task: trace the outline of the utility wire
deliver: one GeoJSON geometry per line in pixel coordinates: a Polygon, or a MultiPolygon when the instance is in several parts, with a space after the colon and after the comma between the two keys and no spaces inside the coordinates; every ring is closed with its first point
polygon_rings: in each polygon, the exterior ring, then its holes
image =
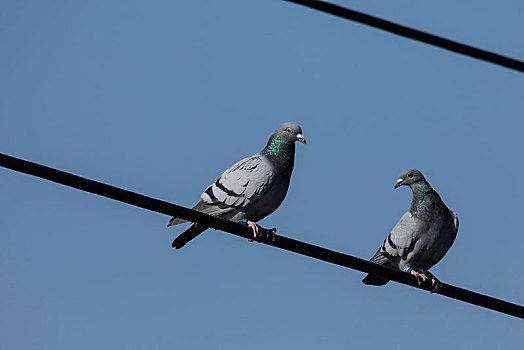
{"type": "Polygon", "coordinates": [[[298,4],[340,17],[354,21],[387,31],[392,33],[446,49],[461,54],[500,65],[501,66],[519,71],[524,73],[524,62],[494,53],[457,42],[401,25],[386,20],[349,9],[327,2],[315,0],[283,0],[298,4]]]}
{"type": "MultiPolygon", "coordinates": [[[[184,219],[195,222],[245,238],[252,239],[252,230],[247,226],[231,221],[215,217],[173,204],[85,178],[35,163],[27,161],[0,153],[0,166],[16,171],[35,176],[67,186],[95,194],[159,213],[184,219]]],[[[432,290],[431,282],[427,281],[419,286],[415,277],[399,270],[383,266],[355,257],[275,234],[275,241],[272,242],[271,236],[266,229],[262,229],[264,236],[256,241],[299,254],[363,272],[377,274],[397,282],[428,291],[432,290]]],[[[451,285],[442,283],[442,288],[435,293],[472,304],[524,319],[524,307],[519,305],[474,292],[451,285]]]]}

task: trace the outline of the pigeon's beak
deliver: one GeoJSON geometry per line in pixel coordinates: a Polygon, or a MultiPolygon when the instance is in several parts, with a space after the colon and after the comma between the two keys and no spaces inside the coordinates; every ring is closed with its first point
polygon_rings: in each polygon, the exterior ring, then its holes
{"type": "Polygon", "coordinates": [[[401,178],[399,178],[396,183],[394,187],[395,189],[402,185],[403,179],[401,178]]]}
{"type": "Polygon", "coordinates": [[[301,134],[297,134],[297,140],[305,145],[306,145],[306,141],[303,135],[301,134]]]}

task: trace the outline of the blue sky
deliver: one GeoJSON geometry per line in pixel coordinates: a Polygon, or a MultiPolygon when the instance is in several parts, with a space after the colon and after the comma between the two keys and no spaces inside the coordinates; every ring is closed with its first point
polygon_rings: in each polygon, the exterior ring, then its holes
{"type": "MultiPolygon", "coordinates": [[[[287,198],[276,212],[261,222],[262,226],[277,227],[280,234],[368,259],[409,206],[412,193],[406,188],[392,189],[399,174],[406,168],[418,167],[460,219],[460,231],[453,247],[433,271],[442,281],[524,305],[522,210],[524,75],[281,1],[45,1],[7,1],[0,12],[0,151],[185,206],[193,206],[206,186],[235,161],[259,151],[278,124],[291,120],[301,123],[308,146],[297,145],[296,164],[287,198]]],[[[225,349],[389,347],[408,348],[521,349],[524,344],[522,320],[394,283],[379,288],[362,285],[363,274],[255,243],[217,231],[209,231],[178,252],[169,245],[183,227],[167,228],[168,217],[0,168],[0,338],[3,349],[225,349]]],[[[426,31],[523,60],[524,4],[520,1],[468,1],[402,2],[371,1],[337,3],[426,31]]]]}

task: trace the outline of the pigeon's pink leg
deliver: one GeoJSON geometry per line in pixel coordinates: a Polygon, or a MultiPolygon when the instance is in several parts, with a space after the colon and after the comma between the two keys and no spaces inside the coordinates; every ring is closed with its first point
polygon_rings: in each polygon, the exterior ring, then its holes
{"type": "Polygon", "coordinates": [[[426,271],[425,274],[429,279],[431,279],[432,284],[433,288],[433,291],[431,292],[435,292],[441,288],[442,286],[441,282],[431,273],[428,271],[426,271]]]}
{"type": "MultiPolygon", "coordinates": [[[[246,225],[252,228],[254,236],[254,240],[255,239],[259,236],[259,229],[258,225],[255,222],[248,220],[246,221],[246,225]]],[[[276,239],[275,232],[276,234],[276,228],[273,228],[266,231],[271,234],[272,238],[272,243],[274,243],[276,239]]]]}
{"type": "Polygon", "coordinates": [[[249,220],[246,221],[247,226],[251,227],[253,231],[254,237],[256,239],[259,233],[259,229],[258,225],[254,222],[249,220]]]}
{"type": "Polygon", "coordinates": [[[426,279],[427,278],[423,275],[419,273],[412,269],[410,269],[409,273],[413,275],[417,278],[418,284],[419,285],[421,285],[426,279]]]}

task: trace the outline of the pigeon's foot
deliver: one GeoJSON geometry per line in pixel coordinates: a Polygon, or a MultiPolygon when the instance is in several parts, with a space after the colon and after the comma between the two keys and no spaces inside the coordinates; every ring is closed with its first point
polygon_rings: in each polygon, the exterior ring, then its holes
{"type": "Polygon", "coordinates": [[[433,288],[434,289],[430,292],[433,293],[437,291],[442,287],[442,283],[431,273],[428,271],[426,271],[425,274],[431,281],[433,288]]]}
{"type": "Polygon", "coordinates": [[[248,240],[252,243],[253,240],[262,241],[266,243],[271,236],[271,244],[275,243],[276,238],[275,234],[277,230],[276,228],[266,229],[257,225],[255,222],[245,219],[244,219],[240,221],[241,223],[246,225],[249,227],[253,230],[253,239],[248,240]]]}
{"type": "Polygon", "coordinates": [[[424,275],[417,272],[411,268],[409,268],[406,272],[410,273],[410,274],[415,276],[417,279],[418,285],[421,285],[426,279],[426,277],[424,275]]]}
{"type": "Polygon", "coordinates": [[[256,239],[259,235],[259,229],[258,225],[255,222],[248,220],[247,219],[246,224],[247,226],[251,227],[253,231],[254,239],[256,239]]]}
{"type": "Polygon", "coordinates": [[[272,242],[270,243],[274,244],[276,240],[276,235],[275,235],[277,230],[276,228],[272,228],[266,231],[271,235],[272,239],[272,242]]]}

